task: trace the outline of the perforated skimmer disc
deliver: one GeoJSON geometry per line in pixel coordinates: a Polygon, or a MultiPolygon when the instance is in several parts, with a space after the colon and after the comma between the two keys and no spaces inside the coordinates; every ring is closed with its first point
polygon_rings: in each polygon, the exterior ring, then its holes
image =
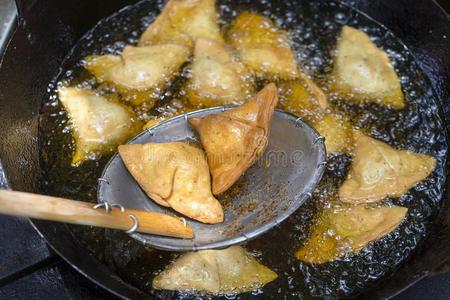
{"type": "MultiPolygon", "coordinates": [[[[221,201],[224,209],[224,222],[212,225],[206,224],[186,218],[188,224],[192,226],[195,235],[194,239],[182,239],[137,233],[130,236],[148,246],[166,250],[183,251],[217,248],[223,248],[252,239],[272,228],[284,220],[296,210],[309,198],[321,178],[325,168],[326,156],[323,137],[299,118],[280,110],[275,110],[272,120],[268,145],[264,154],[237,182],[239,190],[225,197],[227,201],[221,201]]],[[[159,212],[180,217],[184,217],[171,209],[160,206],[150,199],[128,172],[119,154],[115,154],[107,164],[98,183],[98,201],[122,205],[126,208],[159,212]]],[[[220,107],[201,110],[185,114],[163,122],[143,132],[130,141],[131,144],[141,144],[150,142],[199,141],[198,133],[186,122],[190,118],[197,118],[213,113],[220,113],[231,108],[220,107]]],[[[219,195],[219,201],[224,199],[219,195]]]]}

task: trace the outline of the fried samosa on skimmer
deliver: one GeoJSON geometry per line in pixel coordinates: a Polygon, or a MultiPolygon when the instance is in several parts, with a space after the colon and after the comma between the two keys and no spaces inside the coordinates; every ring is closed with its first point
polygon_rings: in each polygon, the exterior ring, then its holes
{"type": "Polygon", "coordinates": [[[211,114],[199,119],[190,119],[189,122],[198,131],[203,146],[207,153],[209,166],[213,181],[212,190],[214,194],[219,194],[223,192],[236,182],[239,177],[254,163],[263,152],[266,146],[271,118],[277,101],[277,90],[275,84],[269,84],[249,101],[241,106],[220,114],[211,114]]]}
{"type": "Polygon", "coordinates": [[[182,214],[204,223],[217,223],[223,221],[223,211],[220,203],[212,196],[209,171],[204,153],[200,148],[182,142],[166,143],[129,144],[119,146],[119,152],[128,170],[147,194],[158,204],[172,208],[182,214]]]}
{"type": "Polygon", "coordinates": [[[208,161],[213,181],[212,189],[214,194],[218,194],[228,189],[253,163],[257,158],[264,148],[265,143],[264,139],[265,135],[263,129],[225,116],[212,114],[205,117],[200,120],[192,120],[190,123],[196,128],[200,135],[202,143],[208,154],[208,161]]]}

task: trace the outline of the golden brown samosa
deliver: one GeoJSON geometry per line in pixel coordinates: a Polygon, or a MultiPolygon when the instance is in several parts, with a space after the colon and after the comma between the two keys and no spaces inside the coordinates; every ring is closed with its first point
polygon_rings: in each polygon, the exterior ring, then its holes
{"type": "Polygon", "coordinates": [[[341,201],[351,203],[367,203],[380,201],[386,197],[399,197],[405,193],[417,183],[427,177],[433,170],[436,164],[436,160],[430,156],[392,148],[387,144],[365,135],[359,132],[355,132],[355,154],[348,177],[339,190],[339,194],[341,201]]]}
{"type": "Polygon", "coordinates": [[[250,100],[242,106],[233,109],[220,114],[212,114],[199,119],[190,119],[189,122],[198,132],[200,136],[201,142],[207,154],[209,166],[213,181],[212,190],[214,194],[220,194],[229,188],[259,157],[263,152],[267,144],[270,122],[277,100],[277,87],[273,84],[269,84],[250,100]]]}
{"type": "Polygon", "coordinates": [[[128,170],[151,199],[161,205],[169,207],[186,216],[204,223],[218,223],[223,221],[223,211],[221,205],[211,192],[211,184],[208,166],[204,153],[201,149],[183,142],[130,144],[119,146],[119,152],[128,170]]]}
{"type": "Polygon", "coordinates": [[[96,159],[101,155],[111,153],[116,151],[117,146],[129,140],[141,130],[142,125],[131,110],[117,101],[114,96],[107,98],[87,89],[71,87],[66,87],[58,89],[59,98],[68,114],[71,124],[73,127],[72,133],[75,141],[75,151],[72,158],[72,165],[78,165],[85,160],[96,159]]]}
{"type": "Polygon", "coordinates": [[[249,71],[232,53],[223,43],[203,38],[198,38],[195,44],[194,57],[191,69],[191,77],[188,84],[187,97],[190,103],[196,107],[205,107],[218,106],[226,104],[240,104],[251,96],[254,90],[251,75],[249,71]]]}
{"type": "Polygon", "coordinates": [[[343,115],[331,112],[327,98],[323,92],[313,81],[309,79],[303,74],[301,74],[301,79],[289,81],[282,81],[278,84],[280,99],[280,107],[287,111],[303,118],[320,133],[319,134],[325,137],[325,146],[328,153],[340,152],[341,153],[350,153],[353,146],[352,125],[343,115]]]}
{"type": "Polygon", "coordinates": [[[269,18],[250,12],[242,12],[234,21],[227,35],[227,40],[239,53],[243,62],[259,77],[264,77],[271,80],[276,79],[295,79],[299,77],[300,73],[297,66],[294,54],[291,48],[289,36],[286,31],[279,29],[275,25],[269,18]]]}
{"type": "Polygon", "coordinates": [[[337,152],[344,153],[350,153],[353,146],[353,137],[352,133],[353,129],[351,124],[343,115],[331,112],[327,98],[323,92],[312,80],[308,79],[306,75],[301,74],[301,78],[296,80],[286,81],[282,81],[278,83],[278,88],[280,100],[279,102],[281,108],[291,113],[301,117],[317,130],[319,134],[325,137],[325,146],[328,153],[333,153],[337,152]]]}
{"type": "Polygon", "coordinates": [[[275,84],[271,83],[268,84],[254,96],[248,101],[244,104],[238,107],[222,113],[222,115],[230,117],[236,120],[238,120],[263,129],[266,135],[268,134],[269,128],[273,113],[278,101],[278,97],[277,88],[275,84]]]}
{"type": "Polygon", "coordinates": [[[320,119],[329,107],[329,104],[326,96],[320,88],[311,80],[305,74],[301,73],[299,79],[286,81],[280,81],[278,84],[278,90],[280,99],[279,103],[279,107],[291,113],[304,118],[309,121],[317,119],[320,119]]]}
{"type": "Polygon", "coordinates": [[[200,134],[202,144],[208,155],[208,163],[212,177],[212,190],[214,194],[220,194],[229,188],[257,159],[265,147],[265,135],[263,129],[232,118],[220,115],[211,114],[200,119],[192,119],[190,122],[200,134]]]}
{"type": "Polygon", "coordinates": [[[159,98],[151,93],[160,93],[159,89],[164,89],[164,85],[170,81],[190,55],[190,51],[187,47],[174,44],[162,44],[144,47],[140,47],[126,46],[120,56],[111,54],[87,57],[84,64],[85,68],[94,74],[98,81],[113,84],[126,99],[136,105],[146,102],[153,102],[159,98]]]}
{"type": "Polygon", "coordinates": [[[399,78],[392,65],[387,54],[373,43],[367,34],[359,30],[348,26],[344,26],[338,41],[333,70],[333,78],[332,89],[346,98],[358,102],[369,101],[389,106],[395,109],[400,109],[405,106],[403,94],[399,78]]]}
{"type": "Polygon", "coordinates": [[[309,239],[295,254],[298,259],[307,263],[320,264],[332,261],[349,253],[357,253],[369,243],[381,238],[396,229],[405,217],[408,209],[404,207],[379,207],[371,208],[360,205],[355,206],[348,206],[325,208],[321,213],[313,225],[309,239]]]}
{"type": "Polygon", "coordinates": [[[146,30],[141,36],[139,42],[139,46],[143,46],[167,43],[174,43],[188,47],[191,49],[198,38],[205,38],[220,42],[224,42],[217,21],[217,14],[215,6],[215,0],[169,0],[160,14],[156,19],[146,30]]]}
{"type": "Polygon", "coordinates": [[[277,278],[277,274],[265,266],[260,263],[243,248],[239,246],[234,246],[229,248],[221,250],[206,250],[184,254],[176,260],[157,276],[153,279],[153,288],[157,289],[174,290],[194,290],[198,292],[204,292],[215,295],[220,294],[236,294],[253,291],[262,288],[263,286],[277,278]]]}
{"type": "Polygon", "coordinates": [[[349,153],[352,151],[354,142],[353,139],[353,130],[351,123],[343,116],[339,114],[333,113],[329,113],[324,115],[318,119],[313,119],[311,124],[321,135],[325,137],[325,145],[327,153],[333,153],[337,152],[342,153],[349,153]]]}

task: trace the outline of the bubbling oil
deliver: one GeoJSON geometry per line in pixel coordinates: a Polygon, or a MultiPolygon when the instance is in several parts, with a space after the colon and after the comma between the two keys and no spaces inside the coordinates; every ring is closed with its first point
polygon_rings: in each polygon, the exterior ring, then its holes
{"type": "MultiPolygon", "coordinates": [[[[332,103],[338,110],[347,115],[354,125],[397,148],[434,155],[438,162],[436,169],[429,178],[398,199],[386,199],[385,203],[409,207],[407,217],[396,231],[362,249],[358,254],[348,255],[339,260],[319,265],[306,264],[297,260],[294,253],[307,240],[310,226],[318,209],[329,204],[326,200],[336,196],[337,189],[346,177],[351,158],[346,155],[331,155],[325,174],[312,199],[279,226],[244,246],[278,274],[278,278],[261,290],[231,297],[243,299],[256,295],[262,298],[279,299],[353,296],[367,289],[396,269],[424,239],[440,208],[443,190],[447,142],[434,97],[428,83],[405,46],[382,26],[354,10],[333,1],[250,1],[223,1],[217,3],[223,32],[240,11],[253,11],[269,17],[280,27],[287,30],[292,38],[292,45],[300,66],[327,92],[328,75],[331,71],[333,52],[341,27],[345,24],[359,28],[368,33],[376,43],[388,52],[400,77],[407,104],[404,110],[396,111],[373,104],[351,105],[334,95],[329,95],[332,103]]],[[[141,1],[101,21],[78,42],[63,62],[60,73],[50,85],[42,106],[40,122],[40,154],[43,176],[42,193],[96,202],[97,181],[108,158],[104,157],[88,161],[77,167],[70,166],[73,143],[67,117],[58,99],[56,89],[61,85],[76,85],[107,93],[115,91],[109,86],[100,84],[82,67],[83,57],[94,54],[119,54],[125,45],[135,45],[140,35],[153,20],[163,5],[163,1],[141,1]]],[[[195,293],[156,291],[151,288],[152,278],[180,254],[147,248],[120,232],[102,229],[70,225],[73,235],[100,260],[125,281],[158,298],[195,299],[195,293]]],[[[183,72],[167,88],[153,108],[143,106],[135,109],[138,117],[145,121],[171,116],[189,108],[184,101],[184,85],[190,72],[183,72]]]]}

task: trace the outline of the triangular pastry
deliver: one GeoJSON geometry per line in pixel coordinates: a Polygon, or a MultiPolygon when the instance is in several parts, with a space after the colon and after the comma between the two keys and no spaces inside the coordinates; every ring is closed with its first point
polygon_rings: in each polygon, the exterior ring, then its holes
{"type": "Polygon", "coordinates": [[[215,4],[215,0],[169,0],[162,11],[156,19],[145,31],[141,36],[139,40],[139,46],[144,46],[165,43],[174,43],[185,46],[191,49],[198,38],[205,38],[220,42],[223,42],[217,18],[217,14],[215,4]]]}
{"type": "Polygon", "coordinates": [[[212,177],[212,189],[214,194],[220,194],[229,188],[259,157],[265,149],[269,132],[270,121],[277,101],[277,92],[275,84],[269,84],[250,100],[243,105],[220,114],[212,114],[199,119],[189,119],[190,124],[196,129],[200,136],[201,142],[207,154],[209,167],[212,177]]]}
{"type": "Polygon", "coordinates": [[[324,115],[318,119],[312,119],[311,124],[319,133],[319,134],[325,137],[325,146],[327,153],[351,153],[354,145],[353,138],[353,132],[354,130],[350,122],[342,115],[334,113],[329,113],[324,115]]]}
{"type": "Polygon", "coordinates": [[[220,294],[236,294],[253,291],[258,289],[277,278],[277,274],[265,266],[260,263],[243,248],[239,246],[235,246],[221,250],[204,250],[196,252],[191,252],[183,255],[177,259],[163,271],[153,279],[153,288],[157,289],[174,290],[182,291],[187,290],[200,292],[204,292],[215,295],[220,294]]]}
{"type": "Polygon", "coordinates": [[[248,69],[234,56],[224,43],[219,42],[203,38],[198,38],[195,44],[194,57],[191,69],[191,77],[188,84],[187,97],[190,103],[197,107],[205,107],[218,106],[228,104],[240,104],[251,96],[254,90],[251,76],[248,69]]]}
{"type": "Polygon", "coordinates": [[[436,160],[431,156],[395,149],[383,142],[377,140],[358,132],[354,132],[355,140],[354,158],[347,178],[339,190],[339,196],[341,201],[351,203],[367,203],[380,201],[386,197],[399,197],[405,193],[416,184],[427,177],[433,170],[436,164],[436,160]]]}
{"type": "Polygon", "coordinates": [[[264,16],[249,12],[244,12],[238,15],[227,34],[227,38],[229,42],[239,53],[242,60],[257,76],[266,78],[271,80],[278,79],[294,79],[299,77],[300,73],[297,67],[295,57],[290,44],[290,38],[287,32],[276,27],[272,20],[264,16]]]}
{"type": "Polygon", "coordinates": [[[118,145],[124,143],[141,131],[142,125],[137,119],[133,112],[125,106],[121,104],[111,95],[108,100],[105,96],[101,96],[90,90],[86,89],[71,87],[67,87],[58,89],[59,98],[68,114],[71,124],[75,130],[71,131],[75,141],[75,150],[72,159],[72,164],[77,165],[86,160],[93,159],[97,159],[99,155],[112,153],[116,151],[118,145]]]}
{"type": "Polygon", "coordinates": [[[381,207],[369,208],[362,205],[349,206],[326,208],[319,216],[312,227],[309,239],[296,253],[296,258],[307,263],[320,264],[332,261],[349,253],[357,253],[369,243],[381,238],[386,235],[395,230],[402,221],[407,213],[408,209],[404,207],[381,207]]]}
{"type": "Polygon", "coordinates": [[[84,67],[94,74],[98,81],[110,83],[115,86],[120,93],[129,101],[135,105],[139,105],[145,102],[154,102],[159,98],[152,93],[159,94],[164,87],[178,72],[183,63],[187,61],[191,52],[187,47],[174,44],[162,44],[144,47],[140,47],[126,46],[121,55],[113,55],[109,54],[105,55],[86,57],[84,67]]]}
{"type": "Polygon", "coordinates": [[[212,190],[214,194],[220,194],[226,190],[252,165],[262,152],[265,146],[265,135],[263,129],[225,116],[211,114],[199,120],[197,118],[189,121],[196,129],[199,132],[203,146],[207,152],[208,162],[212,177],[212,190]]]}
{"type": "Polygon", "coordinates": [[[387,54],[373,43],[367,34],[359,30],[348,26],[344,26],[338,41],[337,46],[333,70],[333,76],[332,89],[340,94],[347,99],[358,102],[369,101],[389,106],[395,109],[400,109],[405,106],[403,94],[399,78],[392,65],[387,54]]]}
{"type": "Polygon", "coordinates": [[[309,121],[316,119],[320,119],[329,107],[329,104],[326,96],[320,88],[312,80],[302,73],[299,79],[285,81],[281,81],[277,84],[280,99],[279,104],[280,108],[305,119],[309,121]]]}
{"type": "Polygon", "coordinates": [[[149,197],[160,205],[167,206],[186,216],[204,223],[217,223],[223,221],[223,211],[221,205],[211,192],[211,184],[208,166],[204,153],[201,149],[183,142],[130,144],[119,146],[119,153],[126,167],[149,197]]]}

